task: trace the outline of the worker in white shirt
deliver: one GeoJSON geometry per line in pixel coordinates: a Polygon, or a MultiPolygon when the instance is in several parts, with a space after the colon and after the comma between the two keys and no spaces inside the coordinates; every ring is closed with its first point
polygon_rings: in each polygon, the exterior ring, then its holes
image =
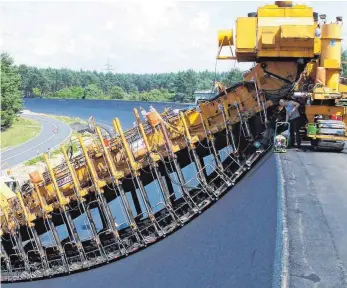
{"type": "Polygon", "coordinates": [[[287,101],[283,99],[281,99],[279,103],[280,105],[286,109],[286,122],[290,122],[290,146],[294,146],[296,140],[297,148],[301,148],[301,141],[299,131],[301,122],[300,119],[300,114],[298,110],[300,106],[300,104],[294,101],[287,101]]]}

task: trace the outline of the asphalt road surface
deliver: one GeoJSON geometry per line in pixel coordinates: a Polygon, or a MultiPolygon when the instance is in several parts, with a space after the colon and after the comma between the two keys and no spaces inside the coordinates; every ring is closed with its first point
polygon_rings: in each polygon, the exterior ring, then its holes
{"type": "Polygon", "coordinates": [[[45,280],[5,285],[3,287],[20,288],[39,288],[43,287],[58,288],[70,287],[79,288],[107,288],[111,287],[126,288],[192,288],[271,287],[275,254],[276,228],[276,207],[277,195],[276,161],[274,155],[268,154],[232,189],[221,199],[196,219],[165,239],[133,255],[119,261],[91,270],[62,277],[45,280]]]}
{"type": "Polygon", "coordinates": [[[276,165],[276,158],[272,153],[266,156],[232,189],[221,199],[195,220],[165,239],[144,250],[122,260],[88,271],[46,280],[4,285],[11,288],[72,287],[76,288],[113,287],[187,288],[262,287],[279,287],[278,277],[285,272],[288,285],[283,287],[347,287],[346,269],[347,265],[347,184],[347,153],[305,152],[290,151],[277,157],[280,165],[276,165]],[[287,237],[283,236],[281,223],[288,229],[287,237]],[[284,178],[279,179],[278,166],[282,169],[284,178]],[[284,198],[280,198],[279,190],[284,191],[284,198]],[[284,210],[286,215],[283,219],[279,216],[284,210]],[[285,210],[278,209],[282,204],[282,199],[285,210]],[[289,258],[281,257],[286,254],[289,258]]]}
{"type": "Polygon", "coordinates": [[[39,122],[41,126],[41,132],[37,136],[26,142],[20,145],[6,150],[1,153],[1,170],[10,168],[16,165],[31,159],[35,157],[39,154],[46,152],[50,149],[60,144],[66,140],[71,134],[71,130],[70,126],[60,121],[40,115],[34,114],[22,114],[22,117],[35,120],[39,122]]]}
{"type": "Polygon", "coordinates": [[[299,152],[291,151],[280,156],[284,173],[285,183],[289,247],[288,280],[289,287],[298,287],[302,288],[309,287],[347,287],[347,169],[347,152],[346,148],[343,153],[313,152],[299,152]]]}

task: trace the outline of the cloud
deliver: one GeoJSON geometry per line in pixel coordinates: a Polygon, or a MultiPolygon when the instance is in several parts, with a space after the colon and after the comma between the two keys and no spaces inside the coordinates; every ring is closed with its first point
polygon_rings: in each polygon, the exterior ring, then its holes
{"type": "Polygon", "coordinates": [[[37,37],[33,37],[29,38],[29,42],[33,45],[33,50],[35,54],[44,56],[48,56],[56,54],[64,45],[69,33],[69,27],[65,24],[61,24],[59,25],[47,25],[42,35],[37,37]]]}
{"type": "Polygon", "coordinates": [[[107,30],[112,30],[115,26],[115,25],[114,21],[110,20],[108,20],[105,24],[104,29],[107,30]]]}
{"type": "MultiPolygon", "coordinates": [[[[10,1],[0,3],[3,7],[0,18],[1,37],[0,42],[0,49],[8,51],[18,64],[24,64],[41,67],[68,67],[72,69],[102,70],[108,58],[114,68],[114,72],[125,73],[147,73],[168,72],[189,69],[202,70],[206,69],[213,70],[215,65],[215,56],[217,52],[216,38],[218,29],[233,27],[237,16],[247,16],[247,12],[256,10],[256,6],[265,4],[252,4],[253,10],[250,10],[250,2],[240,2],[236,5],[231,2],[195,2],[139,1],[95,2],[91,1],[75,2],[56,1],[52,2],[29,2],[10,1]]],[[[327,5],[322,2],[312,1],[315,11],[322,11],[331,17],[337,14],[333,5],[327,5]]],[[[225,61],[217,63],[219,71],[233,67],[233,62],[225,61]]],[[[340,2],[341,11],[347,11],[345,3],[340,2]]],[[[347,30],[344,26],[343,31],[345,38],[347,30]]],[[[242,67],[242,62],[236,65],[242,67]]]]}
{"type": "Polygon", "coordinates": [[[86,58],[90,58],[92,57],[94,52],[96,52],[97,48],[96,46],[100,46],[93,40],[95,40],[91,35],[87,34],[80,34],[79,36],[75,38],[70,40],[68,46],[64,47],[64,51],[70,54],[77,56],[86,58]]]}
{"type": "Polygon", "coordinates": [[[197,16],[191,20],[190,25],[191,28],[194,29],[202,31],[206,31],[209,27],[210,21],[210,17],[208,13],[206,12],[199,12],[197,16]]]}

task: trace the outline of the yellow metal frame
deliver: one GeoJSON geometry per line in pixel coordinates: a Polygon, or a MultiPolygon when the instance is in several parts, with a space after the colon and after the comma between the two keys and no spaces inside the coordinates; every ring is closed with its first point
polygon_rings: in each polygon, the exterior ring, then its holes
{"type": "MultiPolygon", "coordinates": [[[[94,185],[94,187],[97,193],[103,193],[103,189],[100,189],[105,186],[106,186],[106,182],[99,179],[99,178],[95,170],[95,166],[93,165],[91,160],[88,154],[88,152],[85,146],[82,138],[80,134],[78,137],[78,138],[84,157],[86,163],[92,179],[91,179],[94,185]]],[[[106,159],[107,161],[107,157],[105,154],[106,159]]],[[[96,129],[97,131],[97,126],[96,129]]]]}
{"type": "Polygon", "coordinates": [[[65,209],[67,204],[71,203],[70,202],[70,198],[65,197],[60,190],[60,189],[58,186],[57,181],[50,163],[48,157],[46,153],[44,153],[43,156],[45,162],[54,188],[56,195],[58,199],[59,203],[63,209],[65,209]]]}
{"type": "Polygon", "coordinates": [[[88,193],[87,189],[80,189],[80,184],[79,180],[76,175],[76,171],[72,166],[65,149],[63,145],[61,147],[61,151],[64,157],[65,163],[67,164],[70,175],[72,179],[73,184],[76,191],[77,197],[81,203],[82,202],[86,200],[83,197],[87,195],[88,193]]]}
{"type": "Polygon", "coordinates": [[[321,135],[307,134],[308,137],[314,139],[319,139],[335,141],[347,141],[347,136],[342,136],[326,135],[321,135]]]}

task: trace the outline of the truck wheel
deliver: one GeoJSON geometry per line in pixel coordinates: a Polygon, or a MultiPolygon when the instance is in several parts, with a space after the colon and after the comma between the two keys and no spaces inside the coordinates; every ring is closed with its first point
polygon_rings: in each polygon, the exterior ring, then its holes
{"type": "Polygon", "coordinates": [[[311,140],[311,145],[314,151],[315,149],[315,152],[318,148],[318,140],[314,139],[316,140],[311,140]]]}

